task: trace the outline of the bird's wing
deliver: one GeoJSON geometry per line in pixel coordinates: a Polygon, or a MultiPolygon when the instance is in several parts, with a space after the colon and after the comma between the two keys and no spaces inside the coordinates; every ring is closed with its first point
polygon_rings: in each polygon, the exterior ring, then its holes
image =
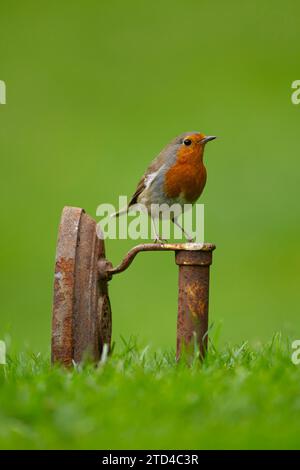
{"type": "Polygon", "coordinates": [[[166,167],[169,167],[176,162],[177,148],[181,145],[183,137],[187,134],[182,134],[169,143],[157,156],[152,162],[147,169],[145,173],[138,183],[136,190],[131,199],[128,206],[129,207],[136,203],[138,198],[143,191],[150,186],[155,179],[158,174],[166,167]]]}
{"type": "Polygon", "coordinates": [[[144,184],[145,176],[143,176],[141,180],[139,182],[137,186],[136,190],[131,199],[128,205],[128,207],[132,206],[132,205],[136,204],[137,200],[137,199],[141,193],[142,193],[145,188],[145,182],[144,184]]]}
{"type": "Polygon", "coordinates": [[[136,190],[131,199],[128,205],[128,207],[129,207],[137,203],[137,200],[140,195],[145,189],[149,187],[151,183],[152,183],[159,172],[164,166],[165,159],[165,155],[161,152],[154,160],[147,169],[145,173],[138,183],[136,190]]]}

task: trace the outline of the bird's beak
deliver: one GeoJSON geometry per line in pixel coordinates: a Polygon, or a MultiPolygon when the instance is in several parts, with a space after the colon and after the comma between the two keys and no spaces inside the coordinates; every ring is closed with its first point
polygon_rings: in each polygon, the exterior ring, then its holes
{"type": "Polygon", "coordinates": [[[212,140],[216,139],[216,136],[207,136],[201,140],[201,143],[204,144],[212,140]]]}

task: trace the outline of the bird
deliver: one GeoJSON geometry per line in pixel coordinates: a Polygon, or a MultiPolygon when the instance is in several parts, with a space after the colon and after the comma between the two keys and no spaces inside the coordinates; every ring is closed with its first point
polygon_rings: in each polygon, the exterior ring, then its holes
{"type": "MultiPolygon", "coordinates": [[[[178,204],[184,209],[184,204],[194,204],[203,192],[207,178],[207,172],[203,162],[204,150],[207,143],[215,139],[217,136],[210,135],[206,135],[200,132],[194,131],[183,133],[174,138],[169,144],[165,146],[147,168],[144,174],[138,183],[135,191],[130,200],[128,205],[112,215],[117,217],[124,213],[129,212],[134,206],[139,205],[145,207],[153,223],[153,214],[150,209],[155,206],[168,205],[163,207],[169,207],[174,204],[178,204]]],[[[186,239],[190,242],[194,240],[190,236],[179,223],[176,217],[172,217],[171,221],[181,229],[186,239]]],[[[153,226],[155,237],[155,242],[165,242],[159,236],[154,222],[153,226]]]]}

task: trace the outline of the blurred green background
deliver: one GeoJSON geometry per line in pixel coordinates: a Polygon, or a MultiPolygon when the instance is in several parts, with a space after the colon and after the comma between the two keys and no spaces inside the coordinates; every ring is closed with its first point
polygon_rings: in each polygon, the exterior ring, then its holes
{"type": "MultiPolygon", "coordinates": [[[[98,205],[103,202],[117,204],[119,194],[131,195],[146,166],[168,141],[181,132],[195,130],[220,136],[206,150],[208,182],[201,202],[205,203],[205,239],[217,244],[211,275],[210,321],[222,326],[222,341],[264,340],[280,329],[296,338],[300,336],[299,304],[299,233],[300,107],[291,103],[291,82],[299,78],[299,25],[300,5],[295,1],[228,1],[164,0],[160,2],[132,1],[23,1],[1,2],[0,57],[0,77],[7,85],[7,104],[0,107],[1,189],[1,295],[0,338],[10,335],[12,348],[28,346],[35,350],[49,351],[53,273],[57,230],[62,207],[68,205],[84,207],[94,217],[98,205]]],[[[141,341],[155,348],[175,346],[177,295],[177,271],[172,254],[141,254],[126,273],[114,278],[110,290],[113,309],[114,337],[118,344],[120,336],[138,335],[141,341]]],[[[116,264],[135,241],[107,241],[107,255],[116,264]]]]}

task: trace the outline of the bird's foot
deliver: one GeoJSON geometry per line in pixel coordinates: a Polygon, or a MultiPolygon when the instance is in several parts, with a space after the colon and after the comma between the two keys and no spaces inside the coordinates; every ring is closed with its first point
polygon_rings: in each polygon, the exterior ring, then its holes
{"type": "Polygon", "coordinates": [[[154,242],[155,243],[162,243],[160,244],[168,243],[168,240],[164,239],[160,239],[159,237],[155,237],[154,242]]]}

